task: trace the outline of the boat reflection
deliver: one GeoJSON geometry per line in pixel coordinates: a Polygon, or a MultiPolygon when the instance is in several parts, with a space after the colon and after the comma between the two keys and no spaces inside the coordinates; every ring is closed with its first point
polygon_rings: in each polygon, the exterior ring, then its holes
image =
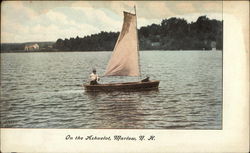
{"type": "Polygon", "coordinates": [[[145,112],[144,110],[143,101],[142,101],[145,96],[153,94],[157,95],[159,91],[144,91],[142,92],[111,92],[107,93],[103,92],[89,92],[85,93],[88,97],[90,101],[91,101],[90,106],[93,110],[93,118],[95,121],[95,126],[92,127],[94,128],[145,128],[146,121],[145,117],[150,115],[151,114],[145,112]]]}

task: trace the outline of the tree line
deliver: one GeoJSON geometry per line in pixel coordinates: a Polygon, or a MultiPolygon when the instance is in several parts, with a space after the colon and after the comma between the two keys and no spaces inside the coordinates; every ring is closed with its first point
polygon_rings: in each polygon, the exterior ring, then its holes
{"type": "MultiPolygon", "coordinates": [[[[177,18],[173,17],[168,19],[164,19],[160,24],[153,24],[146,26],[142,27],[138,30],[138,34],[140,50],[151,50],[155,49],[162,50],[210,50],[214,48],[222,50],[223,44],[223,25],[222,21],[214,20],[216,19],[211,20],[205,16],[201,16],[194,22],[188,23],[185,19],[177,18]]],[[[77,36],[76,38],[64,39],[58,39],[53,47],[59,50],[66,51],[109,51],[113,50],[114,46],[119,35],[119,32],[102,32],[95,34],[89,35],[81,38],[77,36]]]]}

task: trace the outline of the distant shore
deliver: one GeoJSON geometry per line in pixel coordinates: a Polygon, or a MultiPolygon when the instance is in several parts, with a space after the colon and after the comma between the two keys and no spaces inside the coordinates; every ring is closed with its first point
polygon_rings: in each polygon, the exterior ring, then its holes
{"type": "MultiPolygon", "coordinates": [[[[141,27],[138,31],[138,36],[139,50],[171,50],[175,51],[182,50],[211,50],[215,49],[222,50],[223,48],[223,22],[216,20],[212,20],[204,16],[200,16],[196,22],[189,23],[184,19],[172,17],[172,18],[162,20],[161,24],[152,24],[147,26],[141,27]]],[[[81,37],[78,36],[69,38],[62,39],[60,38],[55,41],[45,42],[37,42],[15,43],[1,43],[1,52],[80,52],[111,51],[113,50],[119,35],[119,32],[109,32],[101,31],[100,33],[92,34],[87,36],[81,37]]]]}

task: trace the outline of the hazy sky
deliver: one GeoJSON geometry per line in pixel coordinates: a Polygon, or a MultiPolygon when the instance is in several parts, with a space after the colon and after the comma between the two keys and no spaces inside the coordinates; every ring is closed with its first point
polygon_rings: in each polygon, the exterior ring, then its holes
{"type": "Polygon", "coordinates": [[[133,7],[135,4],[137,8],[138,28],[142,26],[148,25],[153,23],[160,24],[161,20],[172,17],[179,17],[184,18],[189,22],[196,21],[199,16],[206,15],[211,19],[215,19],[222,20],[222,1],[208,1],[204,2],[196,1],[183,1],[179,2],[175,1],[135,1],[137,2],[129,1],[97,1],[95,2],[87,1],[14,1],[3,1],[1,7],[1,43],[12,42],[46,41],[55,41],[59,38],[63,39],[77,36],[81,37],[102,31],[120,31],[123,19],[123,11],[128,11],[134,13],[133,7]]]}

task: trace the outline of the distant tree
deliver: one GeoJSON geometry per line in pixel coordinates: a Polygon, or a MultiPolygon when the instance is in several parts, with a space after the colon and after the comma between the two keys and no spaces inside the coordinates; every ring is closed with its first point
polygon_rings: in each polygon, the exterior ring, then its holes
{"type": "Polygon", "coordinates": [[[65,48],[64,47],[64,43],[62,39],[60,37],[56,42],[54,46],[54,48],[61,49],[65,48]]]}

